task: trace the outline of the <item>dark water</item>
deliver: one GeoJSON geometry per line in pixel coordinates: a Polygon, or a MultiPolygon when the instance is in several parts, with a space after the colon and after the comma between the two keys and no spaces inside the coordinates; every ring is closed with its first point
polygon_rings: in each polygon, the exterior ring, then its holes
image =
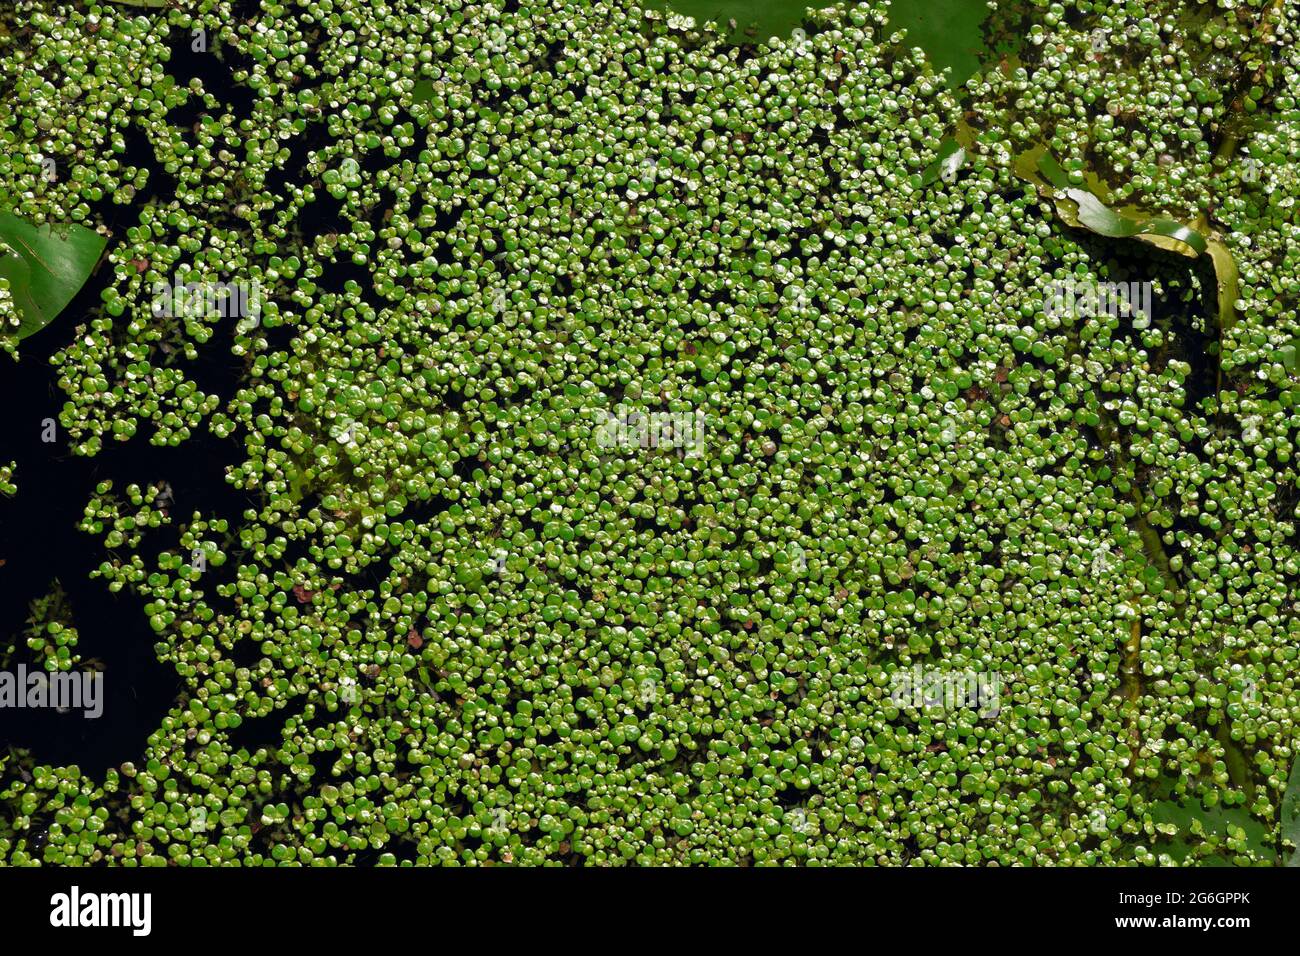
{"type": "MultiPolygon", "coordinates": [[[[112,557],[99,538],[76,529],[99,481],[111,478],[115,495],[134,482],[144,488],[164,480],[173,488],[172,525],[146,532],[139,551],[147,571],[155,570],[158,553],[178,549],[181,530],[196,509],[206,518],[223,517],[237,527],[244,509],[257,503],[224,483],[225,466],[244,457],[238,443],[198,431],[175,448],[150,445],[152,426],[143,424],[128,443],[105,438],[103,451],[91,458],[72,454],[67,432],[58,424],[55,442],[42,441],[45,420],[57,420],[66,397],[57,385],[58,373],[48,360],[72,342],[79,326],[98,314],[101,293],[113,275],[105,261],[55,322],[21,343],[21,360],[15,365],[6,356],[0,369],[0,464],[16,461],[17,496],[0,499],[0,669],[14,670],[21,661],[31,670],[40,663],[27,647],[24,633],[32,602],[48,595],[56,582],[66,595],[79,640],[73,652],[82,658],[81,669],[102,669],[103,715],[97,719],[46,709],[0,709],[0,747],[29,748],[35,762],[58,765],[76,764],[91,773],[140,757],[150,735],[177,700],[183,685],[173,668],[159,660],[153,647],[159,638],[148,625],[143,599],[128,591],[112,595],[103,579],[89,579],[90,572],[112,557]]],[[[233,322],[220,324],[195,363],[185,366],[186,375],[204,391],[229,400],[243,375],[242,364],[232,356],[233,322]]],[[[153,168],[148,185],[128,207],[101,201],[91,215],[110,229],[110,250],[146,203],[168,199],[175,191],[174,180],[153,168]]],[[[154,167],[157,162],[144,134],[133,127],[127,137],[127,164],[154,167]]]]}
{"type": "MultiPolygon", "coordinates": [[[[77,766],[94,773],[142,756],[148,737],[174,705],[182,702],[183,683],[171,665],[159,660],[154,645],[167,635],[155,635],[144,612],[145,600],[127,590],[113,595],[103,579],[90,579],[90,572],[113,557],[98,538],[76,529],[98,482],[111,478],[115,495],[134,482],[143,488],[165,481],[173,488],[172,524],[146,533],[138,550],[147,571],[156,570],[159,552],[178,550],[180,534],[196,509],[207,519],[224,518],[237,528],[244,510],[258,503],[224,482],[225,467],[245,458],[237,441],[218,439],[202,429],[175,448],[150,445],[152,426],[143,424],[128,443],[104,439],[104,449],[92,458],[71,454],[67,433],[59,426],[55,443],[42,442],[43,421],[56,419],[66,399],[49,358],[72,342],[79,326],[98,314],[102,291],[113,275],[105,261],[55,322],[21,344],[22,360],[14,366],[7,358],[0,372],[0,464],[16,461],[17,496],[0,500],[0,669],[14,670],[21,661],[31,670],[40,663],[26,645],[25,632],[32,602],[48,595],[56,582],[65,594],[78,635],[79,669],[102,669],[103,715],[97,719],[46,709],[0,709],[0,752],[8,746],[28,749],[36,763],[77,766]]],[[[250,114],[254,93],[231,79],[233,66],[247,66],[232,49],[192,54],[188,33],[173,29],[167,70],[181,86],[196,78],[237,118],[250,114]]],[[[150,169],[147,186],[126,206],[105,199],[92,209],[92,219],[108,227],[110,251],[146,204],[168,202],[176,195],[175,179],[162,170],[143,130],[133,124],[126,133],[125,163],[150,169]]],[[[228,401],[243,378],[243,365],[232,356],[233,322],[222,322],[185,373],[200,389],[228,401]]],[[[199,116],[200,97],[192,96],[187,106],[178,108],[167,119],[187,130],[199,116]]]]}
{"type": "MultiPolygon", "coordinates": [[[[86,662],[96,658],[103,673],[104,714],[88,720],[78,712],[59,714],[52,709],[0,709],[0,744],[29,748],[37,762],[59,765],[74,763],[91,772],[138,758],[148,738],[177,699],[182,684],[172,667],[159,661],[153,647],[158,638],[147,623],[143,599],[126,591],[110,594],[105,580],[89,578],[90,572],[112,556],[98,538],[76,529],[97,483],[110,478],[117,493],[131,483],[169,482],[174,493],[173,524],[147,533],[139,553],[151,571],[160,552],[178,548],[181,519],[196,511],[234,521],[251,502],[223,482],[224,468],[238,453],[234,444],[201,432],[174,448],[150,446],[146,427],[127,443],[107,441],[105,450],[91,458],[71,454],[61,425],[54,443],[42,441],[43,420],[56,419],[64,400],[48,357],[66,344],[76,326],[65,316],[22,344],[22,360],[0,376],[0,406],[7,410],[0,432],[0,463],[16,459],[18,495],[0,500],[0,662],[10,671],[23,661],[31,671],[38,663],[23,637],[31,602],[48,594],[56,581],[65,592],[79,639],[74,651],[86,662]]],[[[206,378],[222,378],[226,370],[208,368],[206,378]]],[[[95,280],[78,298],[99,294],[95,280]]]]}

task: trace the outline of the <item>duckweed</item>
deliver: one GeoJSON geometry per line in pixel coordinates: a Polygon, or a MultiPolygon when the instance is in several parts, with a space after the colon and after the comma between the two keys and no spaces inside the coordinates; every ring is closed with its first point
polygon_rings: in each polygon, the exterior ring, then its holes
{"type": "MultiPolygon", "coordinates": [[[[106,556],[95,582],[137,603],[182,690],[135,760],[112,768],[47,766],[34,751],[0,764],[0,859],[12,865],[931,865],[1279,863],[1292,852],[1293,813],[1283,819],[1300,718],[1294,359],[1299,129],[1295,6],[1093,0],[996,4],[984,29],[1024,41],[953,90],[872,1],[807,13],[796,37],[733,43],[718,26],[625,1],[304,0],[294,4],[205,0],[164,9],[22,0],[0,18],[0,190],[22,220],[100,228],[110,237],[89,307],[52,325],[63,434],[77,456],[217,436],[233,449],[223,480],[250,504],[227,515],[172,501],[152,475],[92,490],[79,528],[106,556]],[[1222,243],[1240,272],[1233,323],[1220,322],[1213,264],[1073,226],[1018,171],[1016,158],[1045,146],[1071,180],[1123,215],[1193,224],[1222,243]],[[1153,320],[1055,314],[1044,298],[1062,282],[1152,281],[1153,320]],[[256,317],[155,309],[155,286],[238,282],[261,291],[256,317]],[[961,705],[963,674],[997,690],[996,707],[961,705]],[[946,692],[943,705],[895,692],[911,676],[946,692]]],[[[44,621],[26,649],[64,667],[77,623],[44,621]]],[[[0,472],[0,492],[23,502],[16,461],[0,472]]],[[[16,314],[0,280],[0,328],[16,314]]]]}

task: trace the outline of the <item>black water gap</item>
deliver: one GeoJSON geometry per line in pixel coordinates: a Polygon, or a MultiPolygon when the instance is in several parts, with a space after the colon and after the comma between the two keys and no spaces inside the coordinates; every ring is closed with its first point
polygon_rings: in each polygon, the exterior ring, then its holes
{"type": "MultiPolygon", "coordinates": [[[[115,495],[134,482],[143,488],[166,481],[172,488],[171,525],[150,533],[139,553],[151,571],[159,551],[178,548],[181,530],[196,509],[206,518],[222,517],[238,527],[243,510],[257,503],[223,481],[227,463],[243,459],[237,443],[200,432],[173,448],[151,445],[147,426],[125,444],[110,440],[95,457],[73,455],[58,416],[65,399],[49,360],[75,333],[74,315],[85,316],[103,281],[92,280],[62,318],[22,343],[20,362],[7,365],[0,379],[0,401],[8,411],[0,430],[0,464],[16,460],[17,495],[0,498],[0,667],[14,674],[21,662],[29,674],[43,665],[27,646],[25,633],[33,602],[61,587],[79,638],[73,651],[83,659],[73,670],[101,669],[102,716],[91,720],[78,711],[0,707],[0,746],[27,750],[36,764],[75,765],[92,774],[141,757],[148,739],[184,692],[181,678],[154,652],[157,640],[144,611],[145,599],[127,589],[114,595],[102,578],[91,579],[90,572],[114,558],[100,539],[76,528],[98,482],[111,478],[115,495]],[[56,440],[46,442],[52,419],[56,440]]],[[[225,370],[209,351],[212,377],[225,376],[225,370]]]]}
{"type": "MultiPolygon", "coordinates": [[[[27,644],[28,621],[35,602],[59,590],[78,639],[72,652],[81,658],[74,671],[101,670],[102,717],[90,720],[77,711],[0,707],[0,756],[14,747],[20,772],[35,764],[76,765],[91,775],[140,758],[165,714],[188,699],[183,680],[154,650],[167,635],[154,634],[144,609],[147,599],[128,588],[114,595],[104,579],[89,576],[105,562],[130,560],[130,550],[108,551],[101,538],[77,529],[98,482],[111,479],[115,497],[133,483],[145,489],[164,482],[171,486],[171,524],[145,533],[137,550],[148,572],[156,570],[158,552],[179,550],[179,538],[195,510],[207,519],[224,518],[237,530],[245,510],[262,503],[224,481],[228,465],[246,458],[239,439],[221,439],[202,428],[175,447],[151,445],[152,426],[144,422],[130,442],[105,439],[103,449],[92,457],[74,455],[58,415],[66,399],[49,358],[74,341],[79,325],[100,314],[100,295],[113,276],[104,262],[57,320],[22,343],[20,362],[4,361],[0,376],[0,398],[7,413],[0,427],[0,466],[15,460],[16,496],[0,496],[0,671],[16,672],[21,663],[30,673],[44,666],[27,644]],[[49,419],[55,422],[54,442],[43,441],[49,419]]],[[[252,116],[257,94],[234,77],[254,65],[243,52],[210,36],[207,52],[194,52],[190,30],[171,30],[167,71],[184,88],[194,80],[217,101],[207,106],[197,93],[168,117],[188,129],[205,113],[229,112],[237,121],[252,116]]],[[[93,207],[93,215],[115,237],[137,220],[142,206],[176,195],[176,179],[162,169],[145,128],[133,124],[125,133],[125,164],[149,169],[147,186],[121,204],[108,198],[93,207]]],[[[244,380],[246,365],[231,355],[234,328],[218,325],[196,362],[183,363],[186,376],[205,391],[227,401],[244,380]]],[[[324,123],[316,123],[301,139],[286,179],[326,140],[324,123]]],[[[222,599],[215,593],[222,571],[208,570],[199,586],[208,605],[220,610],[222,599]]],[[[233,9],[240,20],[255,15],[256,2],[237,0],[233,9]]],[[[323,226],[338,213],[323,202],[316,210],[323,226]]],[[[226,568],[238,566],[238,550],[222,545],[232,558],[226,568]]]]}
{"type": "MultiPolygon", "coordinates": [[[[15,672],[22,663],[30,673],[44,665],[28,647],[26,633],[34,602],[60,590],[79,639],[72,652],[82,659],[74,670],[101,670],[102,717],[90,720],[77,711],[0,707],[0,755],[9,747],[22,751],[18,764],[76,765],[91,774],[140,758],[165,714],[186,699],[185,685],[172,666],[159,659],[154,646],[165,637],[154,634],[144,610],[146,599],[128,588],[114,595],[104,579],[89,577],[104,561],[129,560],[129,552],[110,553],[101,540],[76,528],[99,482],[111,479],[115,496],[133,483],[145,488],[165,482],[171,487],[170,525],[146,533],[137,552],[151,572],[161,550],[179,550],[179,537],[196,510],[207,519],[224,518],[237,530],[245,509],[261,504],[224,481],[227,465],[245,459],[241,443],[200,430],[176,447],[151,445],[152,426],[145,423],[128,443],[106,439],[102,450],[92,457],[74,455],[58,417],[65,400],[49,358],[74,340],[78,325],[99,314],[100,294],[113,275],[104,263],[57,320],[22,343],[19,363],[5,361],[0,380],[0,401],[8,412],[0,428],[0,466],[16,460],[15,497],[0,496],[0,670],[15,672]],[[54,442],[44,441],[50,419],[55,422],[54,442]]],[[[251,69],[252,60],[228,45],[194,53],[188,31],[172,30],[167,71],[183,86],[197,79],[237,121],[251,115],[256,93],[233,79],[236,71],[251,69]]],[[[148,186],[123,204],[106,199],[93,209],[112,236],[137,219],[142,206],[176,194],[176,179],[163,170],[145,130],[134,125],[125,131],[126,164],[149,169],[148,186]]],[[[202,389],[227,401],[242,382],[246,367],[230,354],[235,329],[219,325],[194,362],[183,365],[186,375],[202,389]]],[[[170,118],[191,125],[205,109],[196,95],[170,118]]],[[[200,585],[209,606],[222,603],[215,593],[219,572],[212,568],[200,585]]]]}

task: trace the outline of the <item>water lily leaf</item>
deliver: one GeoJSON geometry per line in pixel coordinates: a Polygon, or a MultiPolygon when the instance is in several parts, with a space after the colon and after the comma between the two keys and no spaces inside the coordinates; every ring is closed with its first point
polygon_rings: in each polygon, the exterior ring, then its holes
{"type": "Polygon", "coordinates": [[[984,0],[931,0],[926,3],[895,2],[890,5],[888,30],[906,29],[905,45],[923,48],[937,72],[948,70],[947,83],[950,88],[960,87],[977,72],[989,49],[982,25],[991,12],[984,0]]]}
{"type": "Polygon", "coordinates": [[[34,334],[56,318],[84,285],[98,262],[108,239],[81,225],[47,226],[38,227],[23,221],[10,213],[0,213],[0,243],[7,247],[7,253],[0,256],[0,275],[9,280],[11,294],[23,317],[16,333],[19,340],[34,334]]]}
{"type": "Polygon", "coordinates": [[[171,0],[110,0],[110,2],[133,6],[148,8],[162,8],[168,5],[171,0]]]}
{"type": "MultiPolygon", "coordinates": [[[[1221,804],[1208,809],[1198,803],[1190,804],[1179,801],[1163,800],[1152,804],[1151,819],[1160,832],[1168,834],[1171,826],[1173,831],[1169,855],[1180,862],[1195,851],[1202,849],[1208,840],[1217,842],[1231,836],[1244,840],[1249,854],[1260,859],[1272,858],[1268,845],[1268,828],[1240,807],[1224,808],[1221,804]]],[[[1201,857],[1197,860],[1202,864],[1210,864],[1213,858],[1201,857]]],[[[1228,861],[1219,856],[1215,862],[1220,866],[1228,861]]]]}

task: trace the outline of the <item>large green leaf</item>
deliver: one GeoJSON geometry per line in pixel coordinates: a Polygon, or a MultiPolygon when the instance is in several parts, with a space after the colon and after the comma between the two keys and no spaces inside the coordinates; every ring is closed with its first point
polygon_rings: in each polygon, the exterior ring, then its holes
{"type": "MultiPolygon", "coordinates": [[[[896,0],[890,6],[888,26],[890,31],[906,30],[905,46],[923,48],[937,72],[948,70],[947,83],[951,89],[961,87],[978,69],[990,50],[982,26],[991,13],[986,0],[932,0],[926,3],[896,0]]],[[[788,37],[803,21],[807,9],[831,5],[810,0],[645,0],[646,8],[691,15],[701,24],[712,19],[735,42],[764,41],[771,37],[788,37]]]]}
{"type": "Polygon", "coordinates": [[[1069,182],[1068,175],[1055,158],[1045,147],[1040,147],[1035,150],[1037,155],[1036,168],[1055,189],[1064,190],[1069,189],[1069,182]]]}
{"type": "Polygon", "coordinates": [[[912,0],[894,0],[890,7],[888,24],[890,30],[904,29],[908,32],[903,44],[909,47],[918,46],[924,49],[936,71],[951,70],[946,80],[951,88],[960,87],[980,69],[982,59],[987,55],[989,48],[981,27],[991,10],[985,0],[929,0],[923,3],[912,0]]]}
{"type": "Polygon", "coordinates": [[[976,140],[976,133],[963,119],[959,119],[957,126],[953,134],[944,138],[940,143],[936,159],[922,171],[917,182],[920,187],[929,186],[942,178],[947,182],[954,181],[960,168],[966,164],[969,153],[976,140]]]}
{"type": "Polygon", "coordinates": [[[1229,852],[1224,842],[1230,835],[1243,841],[1246,854],[1258,861],[1270,859],[1273,851],[1268,847],[1268,828],[1241,807],[1226,808],[1220,805],[1208,808],[1195,801],[1162,800],[1152,805],[1151,820],[1168,840],[1167,851],[1174,860],[1181,863],[1190,856],[1201,865],[1231,865],[1222,853],[1229,852]]]}
{"type": "Polygon", "coordinates": [[[937,158],[922,172],[919,182],[921,186],[927,186],[942,178],[951,182],[955,177],[957,171],[965,161],[966,151],[954,138],[950,137],[941,142],[937,158]]]}
{"type": "Polygon", "coordinates": [[[645,8],[692,16],[700,26],[710,20],[715,22],[733,42],[742,42],[746,39],[764,41],[771,37],[786,37],[802,22],[806,8],[825,5],[802,0],[711,0],[648,0],[644,4],[645,8]],[[735,31],[729,30],[729,21],[735,21],[735,31]]]}
{"type": "Polygon", "coordinates": [[[9,280],[11,294],[22,316],[16,337],[21,340],[42,329],[60,314],[86,282],[99,260],[108,240],[90,229],[76,224],[59,226],[34,226],[7,212],[0,216],[0,264],[0,276],[9,280]]]}
{"type": "Polygon", "coordinates": [[[1114,213],[1090,192],[1078,188],[1065,190],[1064,196],[1075,203],[1077,213],[1076,218],[1080,225],[1101,235],[1114,238],[1129,238],[1140,234],[1141,229],[1138,223],[1114,213]]]}

